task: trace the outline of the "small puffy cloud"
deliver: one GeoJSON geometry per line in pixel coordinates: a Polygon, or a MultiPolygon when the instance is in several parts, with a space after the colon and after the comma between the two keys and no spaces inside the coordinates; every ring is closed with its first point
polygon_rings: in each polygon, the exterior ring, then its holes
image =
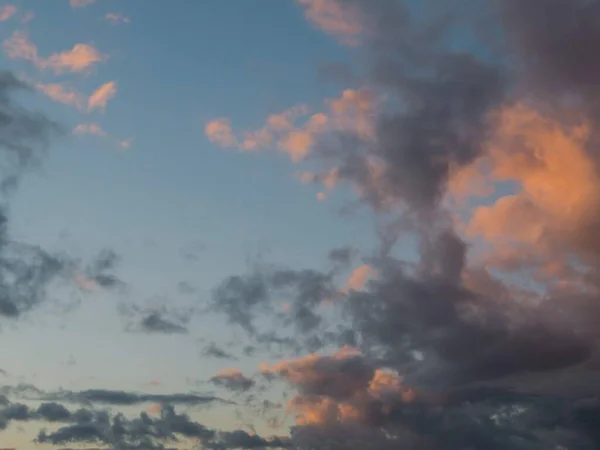
{"type": "Polygon", "coordinates": [[[105,20],[113,25],[125,23],[129,23],[130,19],[120,13],[108,12],[104,17],[105,20]]]}
{"type": "Polygon", "coordinates": [[[4,41],[3,46],[5,52],[10,59],[21,59],[29,61],[41,70],[51,70],[56,74],[61,74],[67,72],[79,73],[88,71],[94,67],[95,65],[108,59],[108,55],[103,54],[91,45],[82,43],[75,44],[71,49],[56,53],[51,55],[46,58],[39,56],[37,47],[29,39],[28,35],[21,31],[16,31],[12,36],[4,41]]]}
{"type": "Polygon", "coordinates": [[[0,22],[3,22],[10,19],[11,18],[16,14],[18,10],[16,6],[8,4],[1,7],[0,8],[0,22]]]}
{"type": "Polygon", "coordinates": [[[232,147],[237,145],[237,139],[233,135],[230,120],[225,118],[218,118],[207,123],[205,127],[205,134],[210,141],[224,147],[232,147]]]}
{"type": "Polygon", "coordinates": [[[86,7],[94,3],[95,3],[96,0],[69,0],[70,2],[70,6],[74,8],[86,7]]]}
{"type": "Polygon", "coordinates": [[[117,91],[116,83],[112,81],[103,84],[94,91],[88,100],[88,111],[98,109],[104,112],[107,102],[111,99],[116,95],[117,91]]]}

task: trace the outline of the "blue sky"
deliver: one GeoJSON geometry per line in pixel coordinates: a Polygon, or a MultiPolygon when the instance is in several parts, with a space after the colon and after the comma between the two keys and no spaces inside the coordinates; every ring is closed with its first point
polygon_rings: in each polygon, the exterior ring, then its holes
{"type": "Polygon", "coordinates": [[[595,148],[598,94],[588,83],[600,76],[587,48],[600,37],[589,2],[575,0],[460,2],[397,0],[0,0],[0,182],[15,174],[15,190],[0,190],[0,215],[9,230],[0,229],[0,446],[22,449],[163,450],[172,444],[181,449],[298,448],[379,448],[396,448],[401,439],[410,439],[410,448],[522,448],[523,435],[539,448],[597,448],[598,432],[574,412],[597,398],[598,312],[599,246],[596,235],[600,181],[595,148]],[[563,26],[564,16],[580,22],[581,30],[563,26]],[[39,145],[46,132],[52,134],[47,148],[39,145]],[[479,388],[489,385],[492,399],[479,388]],[[40,147],[48,152],[37,162],[40,147]]]}
{"type": "MultiPolygon", "coordinates": [[[[214,0],[173,5],[162,2],[129,2],[102,0],[78,9],[59,1],[27,1],[13,2],[19,12],[1,24],[1,40],[7,40],[17,31],[25,31],[41,57],[72,48],[77,43],[86,43],[111,56],[88,72],[57,74],[36,68],[29,60],[3,58],[3,67],[34,83],[61,83],[88,95],[104,82],[116,81],[117,92],[103,111],[83,112],[37,93],[23,100],[67,128],[67,134],[54,142],[40,169],[25,178],[11,204],[11,228],[15,238],[51,249],[68,250],[85,259],[106,247],[117,250],[121,258],[119,276],[128,283],[128,292],[119,294],[96,292],[86,295],[81,305],[70,313],[36,314],[14,326],[3,326],[3,366],[12,381],[18,379],[49,390],[93,388],[144,390],[150,380],[159,378],[163,391],[184,391],[191,388],[186,380],[206,380],[225,364],[199,356],[201,336],[226,343],[234,331],[213,319],[195,319],[190,335],[158,336],[124,332],[125,319],[116,311],[119,302],[143,304],[154,299],[200,308],[214,286],[229,274],[245,271],[248,258],[262,257],[297,268],[320,266],[330,248],[350,245],[368,248],[375,241],[368,215],[350,222],[338,213],[344,197],[318,202],[315,188],[301,184],[294,175],[299,170],[284,155],[252,155],[218,148],[204,137],[204,125],[210,118],[228,115],[238,128],[257,128],[270,113],[300,102],[319,110],[324,98],[339,96],[341,85],[318,76],[320,65],[349,62],[348,50],[307,23],[298,4],[276,0],[231,3],[214,0]],[[80,123],[98,123],[111,137],[71,135],[70,130],[80,123]],[[121,13],[131,22],[112,25],[103,18],[109,12],[121,13]],[[178,293],[177,284],[184,280],[198,290],[191,298],[178,293]],[[119,149],[115,139],[135,138],[130,149],[119,149]],[[192,263],[180,255],[187,247],[198,254],[192,263]],[[25,24],[21,23],[25,12],[32,11],[35,17],[25,24]]],[[[2,445],[28,449],[30,436],[11,431],[3,433],[2,445]]]]}

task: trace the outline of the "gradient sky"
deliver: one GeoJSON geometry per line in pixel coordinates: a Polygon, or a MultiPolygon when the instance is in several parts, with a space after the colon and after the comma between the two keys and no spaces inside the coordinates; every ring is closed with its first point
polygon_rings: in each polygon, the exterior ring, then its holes
{"type": "MultiPolygon", "coordinates": [[[[242,154],[217,149],[204,136],[204,123],[214,116],[228,115],[241,128],[259,127],[268,114],[301,102],[318,109],[325,98],[339,96],[341,86],[319,75],[321,65],[348,62],[348,50],[309,25],[297,4],[275,0],[252,2],[192,1],[174,8],[161,1],[137,2],[102,0],[83,7],[72,7],[68,0],[10,2],[18,8],[16,14],[1,23],[1,40],[7,40],[16,32],[25,32],[41,58],[71,48],[78,43],[89,44],[110,57],[86,72],[58,74],[38,69],[29,61],[3,57],[3,67],[34,83],[60,83],[88,96],[102,84],[115,81],[117,90],[104,109],[85,112],[40,95],[25,100],[70,130],[83,123],[97,123],[109,136],[67,135],[54,143],[42,167],[23,182],[11,206],[14,237],[50,249],[68,249],[85,258],[106,247],[118,250],[121,260],[119,274],[129,285],[127,294],[100,293],[87,294],[81,306],[67,314],[33,315],[17,326],[3,325],[4,351],[1,366],[8,373],[5,382],[23,381],[51,391],[60,387],[76,390],[98,387],[129,390],[188,391],[190,381],[206,380],[229,363],[199,356],[202,336],[225,344],[234,337],[230,326],[199,318],[188,335],[158,336],[123,331],[127,321],[117,312],[118,303],[199,305],[222,278],[245,269],[247,260],[263,255],[294,267],[318,266],[331,247],[370,245],[374,238],[368,217],[349,222],[335,212],[340,204],[316,201],[316,188],[303,185],[293,177],[297,169],[284,156],[242,154]],[[198,291],[192,297],[178,294],[177,284],[185,280],[198,291]],[[104,18],[110,12],[130,19],[127,23],[112,24],[104,18]],[[116,141],[133,137],[131,148],[121,149],[116,141]],[[148,386],[154,380],[160,380],[160,387],[148,386]],[[34,17],[23,23],[30,10],[34,17]]],[[[31,437],[11,430],[2,434],[2,445],[29,449],[31,437]]]]}
{"type": "MultiPolygon", "coordinates": [[[[41,113],[61,127],[39,164],[25,169],[14,192],[3,194],[10,239],[70,258],[68,268],[33,308],[15,318],[0,312],[0,447],[26,449],[95,448],[95,442],[33,443],[41,428],[57,430],[66,424],[10,417],[1,394],[37,409],[41,401],[63,402],[72,412],[87,389],[147,395],[130,406],[94,401],[87,406],[135,417],[144,412],[160,418],[173,402],[177,412],[214,430],[244,430],[243,439],[293,434],[293,445],[311,435],[339,440],[333,450],[363,448],[360,438],[382,449],[414,450],[480,448],[589,450],[600,444],[600,436],[564,417],[577,417],[581,401],[600,403],[600,390],[583,382],[598,376],[598,284],[600,245],[597,238],[600,184],[596,145],[600,99],[593,86],[600,69],[587,62],[588,47],[600,31],[585,18],[600,15],[582,0],[546,0],[528,8],[523,0],[457,2],[386,0],[0,0],[1,67],[31,87],[31,92],[9,93],[16,104],[41,113]],[[544,397],[564,423],[549,432],[531,392],[544,397]],[[119,259],[107,269],[120,281],[106,284],[92,263],[112,250],[119,259]],[[478,441],[468,427],[489,422],[504,440],[478,441]],[[207,407],[174,399],[175,394],[219,397],[207,407]],[[271,424],[252,409],[264,398],[282,405],[262,407],[279,420],[271,424]],[[466,419],[455,435],[445,427],[445,413],[466,419]],[[536,447],[522,447],[515,436],[528,432],[536,447]],[[563,24],[564,15],[581,24],[581,33],[563,24]],[[503,393],[488,397],[477,390],[482,384],[503,393]],[[428,426],[418,428],[420,411],[426,411],[428,426]],[[35,385],[35,393],[14,387],[35,385]],[[278,347],[273,341],[292,337],[278,347]]],[[[7,105],[1,84],[0,108],[7,105]]],[[[191,449],[193,439],[177,445],[191,449]]],[[[0,240],[0,259],[7,256],[0,240]]]]}

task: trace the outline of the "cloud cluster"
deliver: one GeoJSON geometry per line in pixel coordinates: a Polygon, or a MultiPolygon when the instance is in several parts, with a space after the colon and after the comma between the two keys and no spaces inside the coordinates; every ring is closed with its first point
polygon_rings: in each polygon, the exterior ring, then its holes
{"type": "MultiPolygon", "coordinates": [[[[344,125],[318,129],[269,120],[264,128],[239,138],[225,119],[206,129],[208,137],[217,144],[251,151],[250,136],[263,147],[282,142],[293,131],[310,133],[300,154],[323,166],[300,175],[302,180],[332,188],[345,183],[351,185],[382,222],[382,246],[375,259],[351,276],[348,289],[334,288],[331,272],[299,271],[284,277],[291,293],[290,309],[300,308],[291,321],[302,333],[327,329],[327,339],[296,339],[297,350],[310,352],[332,346],[340,336],[351,336],[356,352],[345,350],[330,357],[315,355],[262,367],[263,374],[285,380],[296,394],[290,404],[299,419],[291,434],[295,448],[492,449],[592,449],[600,445],[600,392],[591,380],[600,376],[598,324],[600,320],[600,246],[596,235],[600,222],[598,141],[600,93],[594,81],[600,73],[591,45],[600,35],[600,9],[595,2],[565,0],[465,2],[430,2],[422,9],[407,1],[300,0],[311,23],[364,51],[366,88],[344,91],[339,101],[359,98],[349,92],[369,92],[367,114],[344,125]],[[404,261],[393,252],[397,241],[409,238],[416,244],[418,258],[404,261]],[[323,301],[335,296],[341,312],[339,328],[326,328],[332,312],[322,310],[323,301]]],[[[277,306],[269,297],[283,298],[271,270],[261,270],[244,277],[230,277],[215,293],[217,309],[252,335],[269,336],[288,325],[283,317],[269,332],[263,317],[277,306]]],[[[330,259],[339,265],[347,265],[351,255],[337,250],[330,259]]],[[[331,107],[323,117],[345,117],[345,107],[331,107]]]]}
{"type": "Polygon", "coordinates": [[[74,45],[72,49],[56,53],[44,58],[38,54],[38,50],[35,44],[30,41],[28,36],[25,32],[19,31],[15,31],[12,36],[3,42],[4,51],[10,59],[20,59],[28,61],[35,65],[39,70],[50,70],[57,74],[61,74],[66,72],[81,73],[88,73],[98,64],[108,59],[108,55],[103,54],[90,44],[79,43],[74,45]]]}

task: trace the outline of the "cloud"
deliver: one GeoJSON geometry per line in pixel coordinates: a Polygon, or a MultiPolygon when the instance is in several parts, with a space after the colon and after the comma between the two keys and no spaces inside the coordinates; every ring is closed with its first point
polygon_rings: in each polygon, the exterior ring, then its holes
{"type": "Polygon", "coordinates": [[[119,24],[130,23],[130,19],[127,17],[121,14],[122,13],[108,12],[104,17],[105,20],[110,23],[114,25],[119,24]]]}
{"type": "Polygon", "coordinates": [[[70,5],[72,8],[76,8],[85,7],[95,3],[96,0],[69,0],[70,4],[70,5]]]}
{"type": "Polygon", "coordinates": [[[53,100],[60,103],[75,107],[77,109],[81,110],[86,100],[83,94],[76,90],[59,83],[36,83],[35,86],[38,90],[53,100]]]}
{"type": "Polygon", "coordinates": [[[357,43],[357,37],[363,30],[362,17],[356,7],[350,2],[343,2],[335,0],[295,0],[299,5],[305,9],[305,16],[316,27],[327,33],[337,37],[342,42],[349,45],[353,45],[357,43]]]}
{"type": "Polygon", "coordinates": [[[18,8],[13,5],[7,4],[0,7],[0,22],[3,22],[8,20],[14,16],[18,11],[18,8]]]}
{"type": "Polygon", "coordinates": [[[112,136],[101,127],[101,125],[95,122],[89,123],[81,123],[75,126],[72,131],[72,134],[78,136],[87,135],[91,135],[100,137],[106,139],[110,141],[116,146],[121,149],[125,150],[130,149],[133,145],[134,139],[133,137],[122,139],[116,138],[112,136]]]}
{"type": "Polygon", "coordinates": [[[108,55],[102,54],[92,45],[80,43],[74,45],[72,49],[53,54],[45,58],[38,55],[37,47],[29,39],[27,33],[20,31],[15,31],[10,38],[6,39],[3,43],[4,51],[10,59],[22,59],[30,62],[36,66],[39,70],[51,70],[56,74],[61,74],[66,72],[81,73],[89,72],[99,63],[108,59],[108,55]]]}
{"type": "Polygon", "coordinates": [[[217,345],[215,342],[211,342],[202,350],[201,355],[207,357],[211,357],[219,359],[237,359],[233,355],[217,345]]]}
{"type": "Polygon", "coordinates": [[[103,112],[105,109],[107,102],[111,99],[116,95],[117,91],[116,83],[112,81],[103,84],[92,93],[88,100],[87,107],[88,111],[92,111],[96,109],[100,109],[103,112]]]}
{"type": "Polygon", "coordinates": [[[255,383],[252,379],[245,377],[239,369],[226,369],[219,372],[209,380],[214,384],[233,391],[246,391],[253,387],[255,383]]]}
{"type": "Polygon", "coordinates": [[[269,115],[264,126],[255,130],[246,131],[239,137],[234,134],[230,120],[226,118],[220,118],[209,121],[205,127],[205,133],[209,141],[223,147],[236,148],[241,151],[257,151],[275,147],[280,151],[288,155],[292,161],[297,163],[305,159],[321,138],[326,137],[329,133],[350,131],[359,133],[362,137],[367,138],[372,135],[371,115],[375,102],[374,96],[366,89],[357,90],[351,89],[345,89],[339,98],[325,100],[326,112],[320,112],[310,115],[307,105],[297,105],[285,111],[269,115]],[[303,123],[297,123],[303,118],[303,123]]]}
{"type": "Polygon", "coordinates": [[[222,401],[216,397],[191,394],[153,394],[106,390],[100,389],[89,390],[76,392],[72,391],[61,391],[53,393],[48,393],[43,396],[44,400],[56,401],[85,404],[126,405],[135,405],[148,403],[194,405],[222,401]]]}
{"type": "Polygon", "coordinates": [[[140,448],[158,450],[170,449],[164,445],[189,443],[193,441],[208,448],[222,449],[251,448],[286,448],[290,446],[290,439],[272,436],[263,437],[240,430],[220,431],[209,428],[193,420],[186,414],[178,414],[172,405],[163,404],[157,409],[158,417],[150,417],[147,412],[142,412],[136,417],[127,417],[121,413],[112,413],[108,411],[98,411],[92,408],[82,408],[72,411],[60,403],[54,402],[45,402],[34,408],[18,403],[7,401],[0,405],[0,430],[4,430],[11,422],[22,423],[32,421],[41,422],[52,426],[52,432],[45,428],[40,431],[35,439],[36,444],[67,445],[98,445],[118,449],[140,448]]]}
{"type": "MultiPolygon", "coordinates": [[[[322,301],[334,293],[312,288],[300,302],[293,295],[301,270],[286,275],[286,289],[273,282],[274,269],[264,266],[245,275],[228,277],[214,293],[215,308],[257,340],[297,338],[297,346],[281,347],[305,355],[262,366],[266,378],[286,381],[289,410],[298,418],[291,432],[293,445],[299,448],[457,449],[466,448],[512,449],[597,448],[600,442],[597,430],[599,389],[591,381],[599,375],[598,344],[600,247],[596,231],[600,222],[598,192],[599,92],[594,82],[600,74],[591,45],[600,35],[598,5],[585,1],[520,2],[516,0],[438,4],[426,13],[409,1],[335,0],[328,2],[302,2],[313,25],[343,37],[349,10],[359,23],[349,34],[365,58],[361,71],[369,93],[368,112],[345,122],[348,105],[361,112],[356,88],[327,103],[318,119],[268,125],[249,133],[234,133],[229,125],[230,146],[243,150],[246,136],[258,136],[256,149],[274,146],[295,133],[311,131],[310,171],[300,175],[302,182],[336,186],[348,183],[376,216],[381,246],[364,265],[378,275],[368,278],[365,267],[349,278],[354,286],[325,308],[322,301]],[[311,344],[329,350],[341,336],[354,337],[356,352],[327,355],[312,353],[311,344]],[[301,314],[288,318],[279,301],[294,309],[303,306],[301,314]],[[400,256],[408,240],[411,257],[400,256]],[[285,334],[291,324],[301,332],[285,334]],[[301,328],[306,316],[311,326],[301,328]]],[[[341,271],[339,263],[330,271],[311,271],[311,280],[322,279],[334,292],[341,271]]],[[[340,261],[351,267],[343,254],[340,261]]]]}
{"type": "Polygon", "coordinates": [[[192,311],[188,309],[167,308],[166,306],[152,307],[153,306],[142,307],[135,305],[121,307],[121,313],[129,319],[126,329],[130,331],[134,331],[153,334],[153,333],[166,334],[184,334],[188,333],[188,324],[191,318],[192,311]]]}
{"type": "Polygon", "coordinates": [[[99,87],[88,97],[79,91],[71,87],[65,83],[49,83],[33,82],[36,89],[53,100],[60,103],[71,106],[81,111],[87,110],[88,113],[98,109],[104,112],[106,105],[110,99],[114,98],[117,92],[116,82],[109,82],[105,83],[99,87]]]}
{"type": "Polygon", "coordinates": [[[99,136],[107,136],[107,133],[103,130],[99,124],[95,123],[83,123],[77,125],[72,132],[74,135],[78,135],[89,134],[99,136]]]}

